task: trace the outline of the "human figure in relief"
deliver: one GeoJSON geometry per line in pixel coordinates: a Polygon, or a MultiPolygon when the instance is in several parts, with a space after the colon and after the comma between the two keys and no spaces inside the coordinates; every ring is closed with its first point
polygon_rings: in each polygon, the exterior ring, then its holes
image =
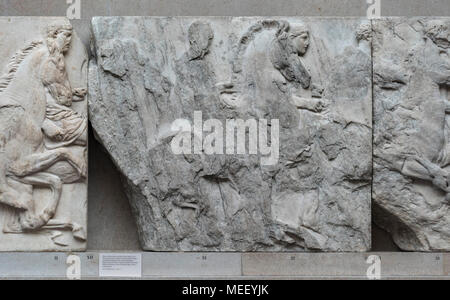
{"type": "Polygon", "coordinates": [[[65,66],[65,60],[64,55],[70,48],[72,32],[72,26],[66,25],[64,26],[53,26],[49,27],[48,32],[47,45],[50,55],[43,65],[42,72],[42,81],[46,91],[47,106],[46,111],[46,117],[43,124],[43,131],[46,137],[45,145],[47,149],[53,149],[70,145],[86,146],[87,142],[87,120],[72,109],[71,108],[73,101],[83,101],[86,94],[86,88],[78,88],[72,89],[65,66]]]}
{"type": "Polygon", "coordinates": [[[301,24],[290,25],[289,23],[282,23],[276,34],[271,46],[271,60],[274,67],[280,72],[283,77],[277,84],[279,88],[290,95],[292,103],[299,109],[303,109],[315,112],[321,112],[326,108],[326,103],[320,99],[322,94],[322,89],[312,83],[312,79],[310,74],[302,62],[302,58],[307,52],[310,45],[310,34],[308,28],[301,24]],[[285,89],[289,87],[290,85],[292,89],[285,89]],[[291,85],[287,84],[288,81],[291,85]]]}

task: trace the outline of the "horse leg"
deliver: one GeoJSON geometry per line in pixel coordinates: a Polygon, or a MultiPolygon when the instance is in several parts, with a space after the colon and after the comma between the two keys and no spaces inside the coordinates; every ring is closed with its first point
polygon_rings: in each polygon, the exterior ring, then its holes
{"type": "Polygon", "coordinates": [[[22,203],[20,204],[26,208],[20,210],[14,209],[11,211],[12,213],[11,219],[6,225],[4,229],[4,233],[20,233],[30,231],[34,231],[40,229],[48,221],[35,213],[35,202],[33,198],[33,185],[34,181],[21,178],[12,178],[10,177],[8,182],[13,190],[20,196],[16,201],[22,203]]]}
{"type": "Polygon", "coordinates": [[[7,183],[6,178],[5,170],[0,166],[0,203],[16,208],[26,210],[27,208],[21,201],[22,195],[16,191],[7,183]]]}
{"type": "Polygon", "coordinates": [[[450,191],[450,184],[448,179],[449,175],[449,173],[448,173],[438,165],[433,163],[426,159],[416,156],[412,158],[425,169],[426,169],[428,175],[424,176],[429,178],[423,178],[423,179],[431,181],[433,185],[434,185],[442,190],[447,193],[449,193],[450,191]]]}
{"type": "Polygon", "coordinates": [[[20,187],[18,192],[17,187],[11,186],[7,179],[6,170],[7,161],[5,157],[0,157],[0,203],[16,208],[25,210],[29,209],[23,201],[23,193],[20,192],[20,187]]]}
{"type": "Polygon", "coordinates": [[[40,221],[38,217],[35,214],[35,209],[33,199],[33,187],[10,178],[7,182],[10,191],[6,192],[8,194],[14,195],[14,203],[5,203],[7,208],[6,216],[3,231],[5,233],[22,233],[26,230],[31,230],[37,226],[40,221]]]}
{"type": "Polygon", "coordinates": [[[0,157],[0,196],[1,198],[1,194],[7,191],[8,189],[8,185],[6,181],[6,159],[2,157],[0,157]]]}
{"type": "Polygon", "coordinates": [[[24,158],[20,161],[14,163],[10,166],[8,170],[14,175],[18,177],[22,177],[35,173],[43,171],[52,166],[57,162],[65,160],[73,166],[77,172],[81,177],[86,177],[87,169],[86,164],[83,160],[76,157],[69,150],[64,148],[59,148],[61,149],[50,150],[43,153],[33,154],[24,158]]]}
{"type": "Polygon", "coordinates": [[[404,162],[403,167],[401,171],[402,174],[407,176],[413,178],[429,181],[432,181],[432,177],[429,170],[420,162],[417,159],[413,158],[406,158],[404,162]]]}
{"type": "Polygon", "coordinates": [[[405,176],[412,178],[430,181],[433,179],[430,175],[429,169],[420,160],[417,156],[408,154],[403,154],[393,153],[388,151],[378,150],[376,154],[376,158],[382,160],[382,164],[386,167],[392,170],[399,172],[405,176]]]}
{"type": "Polygon", "coordinates": [[[70,229],[72,232],[74,237],[80,240],[86,240],[86,233],[83,227],[80,225],[76,223],[71,222],[67,222],[60,220],[56,220],[52,219],[54,220],[49,220],[49,222],[42,228],[45,229],[50,229],[57,230],[70,229]]]}
{"type": "Polygon", "coordinates": [[[56,212],[57,207],[62,193],[62,183],[61,179],[57,176],[49,173],[43,172],[23,177],[16,179],[24,183],[35,186],[40,186],[49,187],[52,192],[52,200],[50,203],[39,216],[39,217],[43,223],[40,227],[46,225],[56,212]]]}

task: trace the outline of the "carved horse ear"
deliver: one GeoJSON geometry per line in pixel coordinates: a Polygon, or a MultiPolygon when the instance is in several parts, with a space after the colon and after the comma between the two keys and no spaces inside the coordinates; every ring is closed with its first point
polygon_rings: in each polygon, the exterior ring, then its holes
{"type": "Polygon", "coordinates": [[[276,35],[279,36],[283,34],[288,32],[290,30],[290,26],[289,22],[284,21],[280,21],[279,27],[277,31],[276,35]]]}
{"type": "Polygon", "coordinates": [[[55,38],[57,35],[58,30],[56,28],[50,27],[47,30],[47,36],[50,38],[55,38]]]}
{"type": "Polygon", "coordinates": [[[49,30],[47,37],[48,35],[48,38],[52,39],[56,39],[58,31],[56,30],[51,30],[50,32],[49,30]]]}

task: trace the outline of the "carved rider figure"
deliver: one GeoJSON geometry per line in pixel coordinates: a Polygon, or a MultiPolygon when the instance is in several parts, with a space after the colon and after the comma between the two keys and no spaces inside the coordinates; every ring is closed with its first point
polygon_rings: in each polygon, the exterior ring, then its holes
{"type": "Polygon", "coordinates": [[[273,65],[282,75],[285,81],[278,84],[278,87],[286,92],[290,92],[292,102],[300,109],[305,109],[314,112],[321,112],[325,107],[325,102],[314,98],[321,98],[322,94],[322,89],[312,84],[311,75],[305,67],[302,61],[302,57],[307,53],[310,43],[310,36],[308,28],[301,24],[290,25],[286,22],[280,26],[276,34],[276,37],[272,43],[271,56],[271,60],[273,65]],[[293,86],[293,91],[286,90],[286,81],[290,82],[293,86]],[[305,94],[309,94],[308,97],[303,97],[298,94],[305,94]]]}
{"type": "Polygon", "coordinates": [[[46,136],[45,145],[47,149],[53,149],[73,144],[82,146],[86,145],[87,122],[85,118],[70,108],[72,105],[72,101],[82,101],[86,93],[86,89],[72,89],[70,84],[65,66],[64,54],[69,50],[71,41],[72,29],[72,25],[63,25],[61,26],[51,26],[48,28],[47,45],[50,55],[44,64],[42,70],[42,81],[46,89],[47,104],[46,117],[42,129],[46,136]]]}

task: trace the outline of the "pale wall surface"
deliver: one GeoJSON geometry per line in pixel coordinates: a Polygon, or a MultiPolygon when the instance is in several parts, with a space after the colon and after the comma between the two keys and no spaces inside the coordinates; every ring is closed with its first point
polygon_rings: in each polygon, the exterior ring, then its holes
{"type": "MultiPolygon", "coordinates": [[[[207,0],[81,0],[81,19],[72,22],[76,31],[87,47],[89,47],[90,33],[90,17],[95,16],[133,15],[164,16],[266,16],[270,15],[293,16],[365,16],[368,7],[365,0],[207,0]]],[[[139,250],[136,230],[126,197],[122,190],[119,176],[112,163],[95,140],[91,136],[90,143],[89,188],[89,239],[88,248],[92,250],[139,250]]],[[[450,9],[449,0],[382,0],[381,12],[382,16],[450,16],[450,9]]],[[[65,15],[68,6],[65,0],[0,0],[0,16],[60,16],[65,15]]],[[[376,227],[373,233],[373,249],[379,251],[396,249],[389,237],[376,227]]]]}
{"type": "MultiPolygon", "coordinates": [[[[89,45],[90,28],[89,23],[92,16],[344,16],[365,16],[368,6],[365,0],[239,0],[81,0],[81,19],[73,21],[74,27],[88,47],[89,45]]],[[[450,16],[450,6],[448,0],[381,0],[381,16],[450,16]]],[[[68,7],[65,0],[0,0],[0,16],[58,16],[65,15],[68,7]]]]}

